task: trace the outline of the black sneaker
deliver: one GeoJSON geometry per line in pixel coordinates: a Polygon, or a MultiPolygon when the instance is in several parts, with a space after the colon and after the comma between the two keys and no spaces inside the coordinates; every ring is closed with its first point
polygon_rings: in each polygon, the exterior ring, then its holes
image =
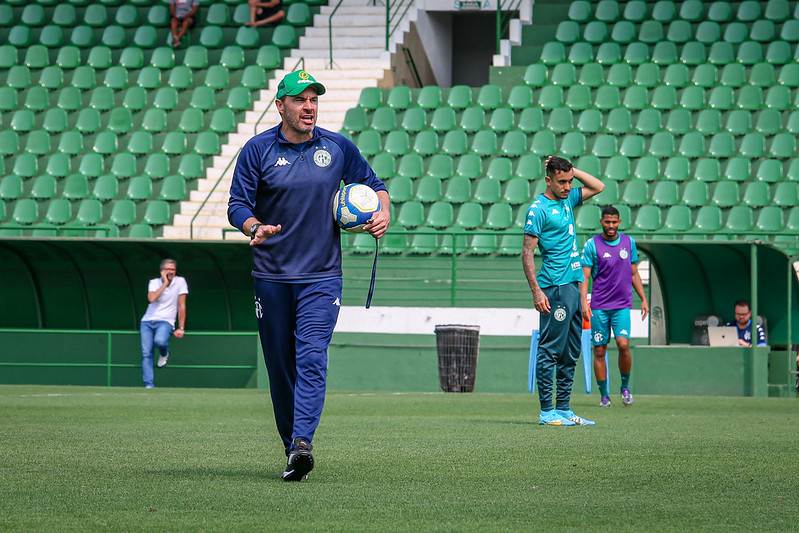
{"type": "Polygon", "coordinates": [[[287,466],[282,476],[283,481],[299,481],[307,479],[307,474],[314,468],[314,461],[311,453],[312,445],[304,439],[298,437],[293,440],[292,447],[288,454],[287,466]]]}

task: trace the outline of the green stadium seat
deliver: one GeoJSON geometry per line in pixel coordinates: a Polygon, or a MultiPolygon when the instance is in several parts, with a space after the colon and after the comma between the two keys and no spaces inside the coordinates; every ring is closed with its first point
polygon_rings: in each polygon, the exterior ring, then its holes
{"type": "Polygon", "coordinates": [[[563,91],[561,87],[551,85],[547,85],[540,90],[537,105],[544,110],[550,110],[564,106],[564,100],[563,91]]]}
{"type": "Polygon", "coordinates": [[[656,87],[652,93],[651,106],[656,109],[663,110],[673,110],[677,103],[676,98],[676,90],[672,87],[663,85],[663,86],[656,87]]]}
{"type": "MultiPolygon", "coordinates": [[[[371,166],[377,175],[382,181],[393,177],[396,171],[395,158],[388,154],[382,153],[374,156],[371,161],[371,166]]],[[[392,199],[393,201],[393,194],[392,199]]]]}
{"type": "MultiPolygon", "coordinates": [[[[634,130],[636,133],[646,135],[651,135],[661,130],[662,128],[661,113],[657,110],[649,108],[651,109],[644,109],[638,114],[634,130]]],[[[615,110],[611,110],[610,117],[609,115],[607,128],[610,132],[611,117],[615,110]]],[[[611,131],[612,134],[617,132],[611,131]]],[[[620,124],[622,127],[624,124],[620,124]]]]}
{"type": "MultiPolygon", "coordinates": [[[[106,86],[99,86],[92,90],[89,100],[89,106],[100,111],[108,111],[114,109],[116,106],[114,94],[113,90],[106,86]]],[[[129,114],[131,112],[127,110],[129,114]]]]}
{"type": "Polygon", "coordinates": [[[687,110],[696,111],[704,109],[706,107],[705,94],[704,88],[695,86],[691,86],[684,89],[680,97],[679,106],[687,110]]]}
{"type": "Polygon", "coordinates": [[[768,63],[758,63],[749,68],[749,84],[761,87],[769,87],[775,84],[776,80],[776,74],[774,68],[774,66],[768,63]]]}
{"type": "Polygon", "coordinates": [[[409,108],[413,105],[413,96],[410,87],[406,86],[396,86],[389,91],[387,99],[387,104],[390,108],[403,111],[409,108]]]}
{"type": "Polygon", "coordinates": [[[31,77],[30,70],[27,66],[21,65],[15,65],[8,69],[5,83],[7,87],[17,90],[27,89],[31,83],[31,77]]]}
{"type": "Polygon", "coordinates": [[[570,63],[560,63],[562,64],[555,65],[551,73],[549,83],[566,87],[569,87],[573,85],[577,82],[577,76],[575,67],[570,63]]]}
{"type": "Polygon", "coordinates": [[[710,203],[725,208],[740,204],[740,195],[738,185],[735,181],[718,181],[714,188],[710,203]]]}
{"type": "Polygon", "coordinates": [[[397,156],[404,155],[410,151],[410,138],[407,132],[403,130],[395,130],[390,132],[386,135],[383,150],[388,153],[397,156]]]}
{"type": "Polygon", "coordinates": [[[199,44],[208,49],[212,49],[221,48],[223,44],[223,32],[221,26],[209,25],[201,29],[199,40],[199,44]]]}
{"type": "Polygon", "coordinates": [[[23,104],[26,109],[36,112],[42,111],[50,107],[49,96],[48,90],[40,86],[34,86],[29,88],[27,92],[24,104],[23,104]]]}
{"type": "Polygon", "coordinates": [[[452,130],[445,133],[441,148],[442,152],[451,156],[456,156],[466,154],[468,147],[468,138],[465,132],[461,130],[452,130]]]}
{"type": "Polygon", "coordinates": [[[294,27],[286,24],[282,24],[275,27],[272,36],[272,44],[282,49],[291,48],[296,48],[298,44],[298,39],[296,31],[294,27]]]}
{"type": "Polygon", "coordinates": [[[431,110],[439,108],[442,104],[443,100],[441,86],[423,86],[417,96],[417,104],[424,109],[431,110]]]}
{"type": "MultiPolygon", "coordinates": [[[[760,132],[750,132],[743,136],[739,149],[739,153],[743,156],[752,159],[756,159],[762,157],[766,154],[765,138],[760,132]]],[[[731,157],[731,151],[730,154],[724,157],[731,157]]]]}
{"type": "Polygon", "coordinates": [[[152,195],[152,183],[149,177],[145,176],[136,176],[131,179],[128,184],[128,187],[125,194],[125,198],[135,201],[140,201],[149,200],[152,195]]]}
{"type": "MultiPolygon", "coordinates": [[[[209,111],[215,109],[216,103],[215,91],[209,87],[203,86],[199,86],[192,90],[191,95],[190,106],[205,111],[209,111]]],[[[223,110],[227,112],[233,112],[225,107],[223,110]]],[[[232,131],[232,129],[226,131],[232,131]]]]}
{"type": "Polygon", "coordinates": [[[469,107],[463,110],[460,121],[460,127],[468,133],[474,133],[484,128],[486,124],[485,111],[480,107],[475,106],[473,107],[469,107]]]}
{"type": "Polygon", "coordinates": [[[640,25],[639,30],[638,41],[649,44],[661,42],[665,37],[662,24],[656,20],[645,20],[640,25]]]}
{"type": "Polygon", "coordinates": [[[63,197],[69,200],[74,201],[86,199],[89,194],[88,179],[81,174],[68,174],[64,182],[64,188],[62,194],[63,197]]]}
{"type": "Polygon", "coordinates": [[[124,179],[132,177],[137,174],[137,163],[134,155],[130,153],[119,153],[114,156],[111,166],[111,174],[118,179],[124,179]]]}
{"type": "Polygon", "coordinates": [[[554,41],[545,42],[541,52],[540,61],[546,65],[555,65],[566,61],[566,49],[563,43],[554,41]]]}
{"type": "Polygon", "coordinates": [[[530,148],[530,152],[535,155],[542,157],[554,154],[556,151],[556,141],[555,134],[551,131],[547,130],[543,130],[535,133],[533,136],[530,148]]]}
{"type": "Polygon", "coordinates": [[[235,111],[241,111],[250,109],[251,105],[252,105],[250,91],[244,87],[233,87],[228,94],[225,104],[227,107],[235,111]]]}
{"type": "Polygon", "coordinates": [[[187,108],[182,111],[178,125],[178,130],[188,133],[196,133],[202,130],[204,126],[203,121],[203,113],[200,109],[192,108],[187,108]]]}
{"type": "Polygon", "coordinates": [[[415,255],[428,255],[436,252],[438,248],[438,239],[437,235],[434,231],[427,228],[420,228],[411,238],[408,252],[415,255]],[[428,231],[419,231],[425,229],[428,231]]]}
{"type": "Polygon", "coordinates": [[[30,196],[32,198],[39,201],[52,199],[56,196],[57,182],[54,176],[47,174],[43,174],[33,180],[30,196]]]}
{"type": "Polygon", "coordinates": [[[572,20],[566,20],[560,22],[556,28],[555,37],[556,40],[562,43],[568,44],[572,44],[580,40],[580,25],[576,22],[572,20]]]}
{"type": "Polygon", "coordinates": [[[0,45],[0,69],[8,69],[12,67],[17,65],[18,61],[18,52],[16,47],[6,44],[4,45],[0,45]]]}
{"type": "Polygon", "coordinates": [[[722,127],[721,118],[721,114],[718,110],[710,109],[704,109],[699,112],[696,123],[695,129],[700,133],[704,135],[712,135],[721,131],[722,127]]]}
{"type": "Polygon", "coordinates": [[[685,205],[676,205],[668,208],[665,217],[664,224],[662,229],[669,232],[682,233],[686,232],[692,228],[693,224],[691,214],[691,208],[685,205]]]}
{"type": "MultiPolygon", "coordinates": [[[[184,58],[184,65],[191,69],[204,69],[209,67],[208,59],[207,48],[197,45],[187,47],[184,58]]],[[[261,56],[260,52],[256,62],[263,67],[261,56]]],[[[277,66],[271,66],[268,68],[277,68],[277,66]]]]}
{"type": "Polygon", "coordinates": [[[768,183],[775,183],[784,179],[784,174],[782,161],[771,159],[765,159],[759,163],[756,173],[754,177],[756,180],[768,183]]]}
{"type": "MultiPolygon", "coordinates": [[[[639,85],[634,85],[629,87],[625,90],[623,99],[622,106],[632,111],[640,111],[650,107],[649,100],[649,92],[646,87],[639,85]]],[[[604,109],[612,109],[612,107],[618,107],[618,105],[609,107],[604,109]]],[[[614,87],[606,87],[609,89],[618,89],[614,87]]]]}
{"type": "MultiPolygon", "coordinates": [[[[522,110],[531,107],[533,104],[533,92],[531,87],[526,85],[515,85],[510,90],[507,101],[507,106],[514,110],[522,110]]],[[[582,71],[585,71],[585,67],[583,67],[582,71]]]]}
{"type": "Polygon", "coordinates": [[[518,157],[527,152],[527,137],[525,133],[519,130],[508,131],[504,136],[499,150],[502,155],[509,157],[518,157]]]}
{"type": "Polygon", "coordinates": [[[572,64],[578,66],[590,63],[595,60],[593,47],[590,43],[584,42],[574,43],[570,48],[567,60],[572,64]]]}
{"type": "Polygon", "coordinates": [[[380,153],[382,150],[382,141],[380,133],[371,129],[361,131],[357,138],[356,144],[363,156],[371,156],[380,153]]]}
{"type": "Polygon", "coordinates": [[[590,2],[583,0],[576,0],[571,2],[569,7],[568,16],[569,20],[579,22],[587,22],[592,19],[593,13],[593,9],[590,2]]]}
{"type": "Polygon", "coordinates": [[[751,230],[754,226],[754,217],[751,209],[744,205],[739,205],[731,208],[728,213],[725,226],[727,232],[738,234],[751,230]]]}
{"type": "MultiPolygon", "coordinates": [[[[73,130],[63,132],[60,136],[57,149],[59,153],[63,153],[71,156],[79,154],[83,152],[83,136],[79,131],[73,130]]],[[[3,143],[0,140],[0,145],[3,143]]]]}
{"type": "Polygon", "coordinates": [[[493,111],[488,122],[488,127],[493,131],[499,133],[505,133],[515,129],[515,115],[513,110],[509,108],[500,108],[493,111]]]}
{"type": "Polygon", "coordinates": [[[726,116],[725,129],[730,133],[734,135],[742,135],[752,130],[752,121],[750,112],[745,110],[738,110],[729,111],[726,116]]]}
{"type": "Polygon", "coordinates": [[[7,38],[7,43],[18,48],[28,48],[31,44],[31,28],[25,25],[17,25],[10,28],[7,38]]]}
{"type": "Polygon", "coordinates": [[[652,204],[661,207],[669,207],[678,203],[679,197],[680,197],[678,183],[675,181],[658,181],[655,185],[652,194],[652,204]]]}
{"type": "Polygon", "coordinates": [[[750,180],[752,175],[751,166],[751,161],[745,157],[732,157],[727,161],[724,174],[727,179],[734,181],[741,182],[750,180]]]}
{"type": "Polygon", "coordinates": [[[732,20],[734,15],[732,7],[730,3],[725,1],[717,1],[708,6],[707,17],[709,20],[719,22],[728,22],[732,20]]]}
{"type": "Polygon", "coordinates": [[[716,66],[708,63],[704,63],[696,66],[693,71],[692,82],[696,86],[704,88],[710,88],[716,85],[719,79],[718,70],[716,66]]]}
{"type": "Polygon", "coordinates": [[[788,214],[785,219],[786,221],[785,228],[791,230],[795,232],[799,230],[799,205],[791,208],[788,214]]]}
{"type": "Polygon", "coordinates": [[[578,229],[584,232],[595,232],[601,229],[599,221],[601,217],[601,208],[595,204],[586,204],[576,211],[576,218],[575,223],[578,229]]]}
{"type": "Polygon", "coordinates": [[[199,133],[196,137],[193,149],[196,153],[202,156],[208,156],[220,154],[221,149],[219,137],[215,132],[207,130],[199,133]]]}
{"type": "Polygon", "coordinates": [[[413,153],[411,154],[407,154],[400,159],[397,171],[397,176],[403,176],[412,179],[419,178],[424,175],[424,171],[423,158],[417,154],[413,153]]]}
{"type": "Polygon", "coordinates": [[[537,108],[527,108],[522,111],[517,124],[518,129],[528,134],[535,133],[543,128],[544,120],[542,110],[537,108]]]}
{"type": "Polygon", "coordinates": [[[42,156],[49,153],[51,150],[50,134],[46,131],[41,129],[35,130],[28,133],[27,140],[25,146],[25,152],[33,155],[42,156]]]}
{"type": "Polygon", "coordinates": [[[204,85],[210,88],[217,90],[226,89],[229,82],[229,74],[227,68],[220,65],[213,65],[208,68],[204,81],[204,85]]]}
{"type": "MultiPolygon", "coordinates": [[[[596,109],[588,109],[581,112],[577,122],[577,130],[585,134],[597,133],[601,131],[603,119],[601,112],[596,109]]],[[[610,123],[610,117],[607,122],[610,123]]]]}
{"type": "Polygon", "coordinates": [[[729,64],[735,61],[735,55],[732,43],[727,41],[717,41],[712,44],[708,52],[707,58],[710,63],[716,65],[716,66],[729,64]]]}
{"type": "Polygon", "coordinates": [[[586,109],[591,106],[591,89],[582,85],[576,85],[569,88],[566,94],[565,105],[573,110],[578,111],[586,109]]]}
{"type": "MultiPolygon", "coordinates": [[[[365,130],[368,126],[368,120],[366,110],[359,107],[347,109],[342,125],[342,129],[352,134],[355,133],[359,133],[365,130]]],[[[228,109],[229,112],[232,113],[232,111],[228,109]]]]}
{"type": "Polygon", "coordinates": [[[36,120],[34,111],[27,109],[20,109],[13,113],[10,123],[11,129],[19,133],[27,133],[35,128],[36,120]]]}
{"type": "Polygon", "coordinates": [[[139,71],[136,82],[137,85],[145,89],[152,90],[158,88],[161,84],[161,70],[149,65],[144,67],[139,71]]]}
{"type": "Polygon", "coordinates": [[[165,109],[151,108],[146,111],[142,120],[142,127],[145,132],[154,133],[159,133],[165,130],[167,125],[167,115],[165,109]]]}
{"type": "Polygon", "coordinates": [[[109,130],[105,130],[98,133],[98,134],[95,138],[92,150],[97,153],[104,155],[109,155],[115,153],[118,148],[118,140],[116,134],[109,130]]]}
{"type": "Polygon", "coordinates": [[[681,4],[679,12],[679,18],[683,20],[694,22],[698,22],[703,20],[705,16],[705,10],[703,2],[699,0],[686,0],[681,4]]]}
{"type": "Polygon", "coordinates": [[[687,42],[692,39],[693,33],[690,22],[685,20],[676,20],[669,24],[666,34],[666,37],[669,41],[682,44],[687,42]]]}
{"type": "Polygon", "coordinates": [[[770,191],[768,183],[761,181],[753,181],[746,184],[743,195],[742,202],[745,205],[751,208],[759,208],[768,205],[770,201],[770,191]]]}
{"type": "Polygon", "coordinates": [[[466,237],[468,240],[468,244],[464,252],[469,255],[483,256],[492,254],[496,249],[498,242],[497,235],[493,234],[481,234],[479,233],[466,237]]]}
{"type": "Polygon", "coordinates": [[[184,65],[178,65],[171,69],[167,81],[167,85],[178,90],[184,90],[192,87],[193,81],[192,70],[184,65]]]}
{"type": "Polygon", "coordinates": [[[799,134],[799,110],[795,110],[788,115],[787,123],[785,129],[788,132],[794,134],[799,134]]]}
{"type": "Polygon", "coordinates": [[[488,209],[483,227],[494,230],[502,230],[510,228],[513,223],[513,210],[510,204],[500,201],[492,204],[488,209]]]}
{"type": "Polygon", "coordinates": [[[186,134],[180,131],[170,131],[165,135],[162,147],[161,146],[162,151],[168,155],[179,155],[185,153],[187,148],[187,141],[186,134]]]}
{"type": "Polygon", "coordinates": [[[717,86],[712,89],[708,97],[708,106],[714,109],[725,110],[729,110],[733,108],[733,96],[734,98],[733,88],[726,86],[717,86]]]}
{"type": "Polygon", "coordinates": [[[411,201],[413,200],[402,203],[397,216],[397,223],[404,228],[415,228],[421,225],[424,221],[424,206],[420,201],[411,201]]]}
{"type": "MultiPolygon", "coordinates": [[[[243,48],[238,45],[228,45],[223,48],[219,62],[220,65],[230,70],[237,70],[245,67],[245,56],[243,48]]],[[[248,29],[255,31],[253,27],[248,29]]]]}
{"type": "Polygon", "coordinates": [[[623,44],[628,44],[636,40],[636,36],[637,36],[635,24],[627,19],[614,24],[610,34],[610,39],[615,42],[623,44]]]}
{"type": "Polygon", "coordinates": [[[789,88],[782,86],[772,86],[767,89],[765,101],[765,107],[779,111],[789,110],[792,106],[791,97],[791,91],[789,88]]]}
{"type": "Polygon", "coordinates": [[[159,42],[156,28],[150,25],[141,25],[136,28],[133,38],[133,44],[138,47],[148,49],[155,48],[159,42]]]}
{"type": "Polygon", "coordinates": [[[491,179],[501,182],[504,182],[510,179],[513,175],[513,164],[511,159],[507,157],[495,157],[490,159],[489,165],[485,172],[485,177],[491,179]]]}
{"type": "Polygon", "coordinates": [[[498,201],[501,197],[501,184],[500,180],[488,177],[478,179],[475,187],[473,197],[474,202],[481,204],[492,204],[498,201]]]}
{"type": "Polygon", "coordinates": [[[429,160],[426,175],[443,180],[450,178],[454,175],[454,163],[452,157],[444,154],[435,154],[429,160]]]}
{"type": "Polygon", "coordinates": [[[574,129],[574,123],[572,111],[568,107],[555,108],[549,115],[549,118],[547,122],[547,129],[557,134],[565,133],[574,129]]]}
{"type": "Polygon", "coordinates": [[[55,153],[48,157],[45,172],[50,175],[59,178],[68,176],[71,172],[71,159],[69,155],[64,153],[55,153]]]}
{"type": "Polygon", "coordinates": [[[644,148],[645,140],[643,136],[635,135],[629,135],[624,137],[619,148],[619,154],[629,158],[634,158],[641,157],[645,152],[644,148]]]}
{"type": "Polygon", "coordinates": [[[796,142],[794,134],[783,132],[777,134],[771,139],[768,152],[769,156],[778,159],[786,159],[794,157],[796,154],[796,142]]]}
{"type": "Polygon", "coordinates": [[[585,136],[580,132],[568,132],[561,139],[560,153],[569,158],[577,158],[586,152],[586,145],[585,136]]]}
{"type": "Polygon", "coordinates": [[[763,107],[763,100],[762,89],[759,87],[751,85],[747,85],[739,89],[737,102],[736,104],[738,108],[753,111],[757,111],[763,107]]]}
{"type": "MultiPolygon", "coordinates": [[[[712,136],[709,143],[707,152],[709,156],[717,158],[727,158],[732,156],[735,150],[735,139],[733,135],[728,132],[722,131],[712,136]]],[[[698,138],[692,139],[692,141],[698,142],[698,138]]]]}
{"type": "Polygon", "coordinates": [[[172,175],[165,178],[161,187],[158,197],[158,199],[169,201],[177,201],[182,200],[186,197],[187,189],[185,179],[179,175],[172,175]]]}
{"type": "Polygon", "coordinates": [[[622,54],[620,45],[615,42],[606,42],[598,46],[595,57],[595,61],[599,64],[607,66],[619,63],[622,59],[622,54]]]}
{"type": "Polygon", "coordinates": [[[372,115],[371,122],[371,127],[381,133],[386,133],[391,131],[397,129],[397,120],[396,113],[393,109],[386,107],[377,108],[372,115]]]}
{"type": "MultiPolygon", "coordinates": [[[[39,81],[39,85],[45,89],[50,90],[58,90],[62,88],[64,79],[63,70],[57,66],[46,66],[41,72],[39,81]]],[[[76,83],[73,75],[73,85],[80,89],[83,88],[76,83]]]]}
{"type": "MultiPolygon", "coordinates": [[[[86,62],[86,65],[98,70],[106,69],[112,66],[112,56],[111,49],[106,46],[95,46],[90,49],[86,62]]],[[[123,58],[120,56],[120,65],[123,58]]],[[[73,32],[73,36],[77,29],[77,28],[73,32]]],[[[134,68],[140,68],[141,64],[140,66],[134,68]]]]}
{"type": "Polygon", "coordinates": [[[749,34],[749,26],[739,21],[737,22],[732,22],[726,26],[723,39],[727,42],[735,44],[740,44],[748,38],[749,34]]]}
{"type": "Polygon", "coordinates": [[[406,177],[399,176],[386,180],[389,194],[393,202],[398,203],[405,203],[413,197],[413,187],[411,179],[406,177]]]}
{"type": "Polygon", "coordinates": [[[23,64],[31,69],[41,69],[49,65],[50,65],[49,54],[47,47],[41,44],[34,44],[26,50],[25,56],[23,64]]]}
{"type": "Polygon", "coordinates": [[[28,225],[35,223],[39,217],[38,205],[36,200],[26,198],[28,199],[21,199],[16,202],[12,213],[11,220],[17,224],[28,225]]]}
{"type": "Polygon", "coordinates": [[[178,167],[177,174],[188,180],[198,178],[203,174],[204,170],[202,156],[196,153],[190,153],[183,156],[180,160],[178,167]]]}
{"type": "Polygon", "coordinates": [[[774,233],[781,231],[784,227],[783,209],[776,206],[767,206],[759,211],[754,227],[755,230],[774,233]]]}
{"type": "Polygon", "coordinates": [[[624,204],[632,206],[640,206],[649,203],[648,185],[646,181],[637,179],[633,179],[628,181],[625,185],[621,199],[624,204]]]}
{"type": "Polygon", "coordinates": [[[103,210],[102,203],[96,199],[83,197],[80,201],[75,221],[83,225],[95,225],[100,223],[103,218],[103,210]]]}
{"type": "Polygon", "coordinates": [[[669,132],[658,132],[652,136],[649,147],[649,154],[657,158],[662,158],[660,159],[671,157],[675,152],[675,141],[673,135],[669,132]]]}
{"type": "Polygon", "coordinates": [[[152,226],[162,226],[170,222],[169,204],[163,200],[151,200],[146,206],[143,218],[143,221],[152,226]]]}
{"type": "Polygon", "coordinates": [[[737,61],[745,65],[752,65],[764,61],[763,47],[760,43],[753,41],[745,41],[740,44],[736,57],[737,61]]]}
{"type": "Polygon", "coordinates": [[[144,174],[148,176],[152,179],[160,179],[164,178],[168,175],[170,166],[168,156],[162,153],[157,152],[155,153],[150,153],[147,158],[144,168],[144,174]]]}
{"type": "Polygon", "coordinates": [[[712,205],[707,205],[700,207],[697,213],[693,230],[696,232],[706,233],[708,234],[715,233],[721,230],[723,226],[722,219],[722,211],[718,206],[712,205]]]}
{"type": "MultiPolygon", "coordinates": [[[[681,182],[688,180],[691,176],[690,167],[690,161],[685,157],[681,156],[677,156],[668,159],[663,172],[663,176],[666,180],[681,182]]],[[[699,171],[699,166],[697,166],[697,175],[699,171]]]]}
{"type": "Polygon", "coordinates": [[[706,182],[714,182],[721,179],[720,164],[718,159],[712,158],[702,158],[697,161],[695,172],[695,179],[706,182]]]}
{"type": "Polygon", "coordinates": [[[223,3],[218,4],[213,4],[208,7],[205,18],[205,25],[210,26],[226,26],[231,20],[228,6],[223,3]]]}
{"type": "MultiPolygon", "coordinates": [[[[601,158],[610,158],[616,155],[618,151],[618,142],[616,136],[609,134],[602,134],[595,137],[591,152],[595,156],[601,158]]],[[[545,156],[553,152],[546,153],[537,155],[545,156]]]]}
{"type": "Polygon", "coordinates": [[[479,89],[476,104],[486,110],[494,110],[501,106],[503,102],[502,90],[500,86],[491,84],[486,84],[479,89]]]}
{"type": "Polygon", "coordinates": [[[44,7],[39,4],[29,4],[22,9],[21,18],[21,23],[27,26],[35,27],[44,25],[45,21],[45,14],[44,7]]]}
{"type": "MultiPolygon", "coordinates": [[[[792,51],[791,44],[784,40],[779,40],[770,42],[765,53],[765,61],[773,65],[780,66],[792,62],[792,51]]],[[[799,21],[792,21],[797,23],[794,31],[799,28],[799,21]]]]}
{"type": "Polygon", "coordinates": [[[661,217],[661,208],[655,205],[644,205],[638,209],[635,219],[634,225],[635,229],[650,232],[660,230],[663,224],[661,217]]]}
{"type": "Polygon", "coordinates": [[[454,85],[449,91],[447,98],[447,105],[452,108],[458,110],[462,110],[472,105],[472,91],[470,87],[466,85],[454,85]]]}
{"type": "Polygon", "coordinates": [[[44,221],[50,224],[58,225],[62,225],[68,222],[72,219],[72,213],[71,202],[64,198],[57,198],[50,201],[45,214],[44,221]]]}
{"type": "Polygon", "coordinates": [[[779,208],[789,208],[795,206],[799,197],[799,183],[792,181],[784,181],[776,184],[774,188],[773,205],[779,208]]]}
{"type": "Polygon", "coordinates": [[[430,122],[430,127],[437,132],[446,132],[451,130],[457,125],[456,113],[452,108],[446,107],[439,107],[433,113],[430,122]]]}
{"type": "Polygon", "coordinates": [[[502,256],[516,256],[520,255],[523,244],[523,235],[515,233],[513,234],[505,234],[501,235],[496,251],[496,253],[502,256]]]}
{"type": "MultiPolygon", "coordinates": [[[[237,25],[241,25],[246,23],[250,21],[250,11],[249,6],[245,3],[237,4],[233,12],[232,19],[233,24],[237,25]]],[[[288,5],[290,3],[285,1],[284,5],[288,5]]]]}
{"type": "Polygon", "coordinates": [[[737,20],[748,22],[756,21],[761,18],[762,14],[761,5],[760,1],[745,0],[739,4],[736,16],[737,20]]]}
{"type": "Polygon", "coordinates": [[[690,207],[699,207],[707,204],[709,200],[709,192],[707,183],[702,181],[688,181],[683,188],[681,202],[683,204],[690,207]]]}
{"type": "Polygon", "coordinates": [[[530,184],[527,179],[515,177],[507,181],[502,197],[502,200],[512,205],[524,204],[530,201],[531,197],[530,184]]]}
{"type": "Polygon", "coordinates": [[[490,130],[483,130],[476,132],[472,140],[471,151],[482,157],[488,157],[496,153],[498,149],[498,141],[496,133],[490,130]]]}
{"type": "Polygon", "coordinates": [[[686,135],[691,129],[691,124],[692,118],[691,113],[686,109],[678,108],[669,112],[665,126],[666,131],[674,135],[686,135]]]}
{"type": "Polygon", "coordinates": [[[128,226],[136,221],[136,205],[132,200],[126,199],[120,199],[113,203],[108,222],[122,227],[128,226]]]}
{"type": "Polygon", "coordinates": [[[483,224],[483,207],[479,203],[473,202],[466,202],[459,207],[457,215],[453,223],[456,228],[473,229],[477,228],[483,224]]]}
{"type": "Polygon", "coordinates": [[[443,188],[441,180],[437,177],[426,175],[417,180],[416,190],[413,199],[423,203],[432,203],[441,199],[443,195],[443,188]]]}
{"type": "Polygon", "coordinates": [[[171,87],[161,87],[156,90],[153,101],[153,106],[158,109],[161,109],[166,111],[170,111],[176,108],[178,104],[178,94],[177,90],[171,87]]]}
{"type": "Polygon", "coordinates": [[[235,45],[242,48],[257,48],[260,44],[259,31],[257,28],[246,26],[240,26],[237,31],[235,37],[235,45]]]}
{"type": "Polygon", "coordinates": [[[429,209],[424,224],[426,226],[441,229],[451,226],[454,222],[454,210],[452,204],[443,201],[439,201],[432,204],[429,209]]]}
{"type": "Polygon", "coordinates": [[[456,170],[455,171],[455,175],[469,179],[473,179],[483,175],[482,159],[477,154],[464,154],[459,158],[456,170]]]}

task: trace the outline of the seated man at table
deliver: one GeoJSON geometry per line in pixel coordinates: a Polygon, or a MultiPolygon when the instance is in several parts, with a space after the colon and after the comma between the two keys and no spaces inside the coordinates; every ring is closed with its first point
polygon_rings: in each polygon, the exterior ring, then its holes
{"type": "MultiPolygon", "coordinates": [[[[752,346],[752,318],[751,307],[748,301],[744,300],[739,300],[734,305],[735,320],[727,323],[726,326],[736,326],[738,334],[738,345],[746,347],[752,346]]],[[[761,325],[757,324],[756,328],[757,340],[757,346],[767,346],[765,331],[761,325]]]]}

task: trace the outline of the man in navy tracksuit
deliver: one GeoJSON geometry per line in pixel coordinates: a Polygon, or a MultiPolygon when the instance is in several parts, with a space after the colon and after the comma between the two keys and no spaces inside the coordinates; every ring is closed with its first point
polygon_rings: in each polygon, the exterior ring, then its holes
{"type": "Polygon", "coordinates": [[[228,217],[232,225],[251,237],[256,317],[270,383],[270,391],[278,430],[285,446],[288,462],[282,478],[287,481],[301,481],[313,467],[312,442],[324,405],[328,348],[339,312],[342,286],[340,232],[332,216],[332,199],[342,183],[363,183],[376,190],[382,206],[365,229],[377,239],[386,233],[390,220],[390,201],[386,188],[352,142],[342,135],[317,127],[318,97],[325,93],[325,87],[304,70],[286,74],[279,84],[275,104],[282,118],[282,123],[248,140],[239,155],[230,190],[228,217]]]}

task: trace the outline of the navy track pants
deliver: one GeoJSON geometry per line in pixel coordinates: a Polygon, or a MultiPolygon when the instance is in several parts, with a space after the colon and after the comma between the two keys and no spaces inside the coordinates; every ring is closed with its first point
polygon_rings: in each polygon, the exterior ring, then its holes
{"type": "Polygon", "coordinates": [[[328,348],[339,313],[342,288],[342,280],[338,278],[306,283],[284,283],[267,281],[255,278],[255,304],[261,342],[269,378],[271,395],[277,428],[287,450],[294,438],[301,437],[311,442],[320,419],[325,399],[328,348]]]}

